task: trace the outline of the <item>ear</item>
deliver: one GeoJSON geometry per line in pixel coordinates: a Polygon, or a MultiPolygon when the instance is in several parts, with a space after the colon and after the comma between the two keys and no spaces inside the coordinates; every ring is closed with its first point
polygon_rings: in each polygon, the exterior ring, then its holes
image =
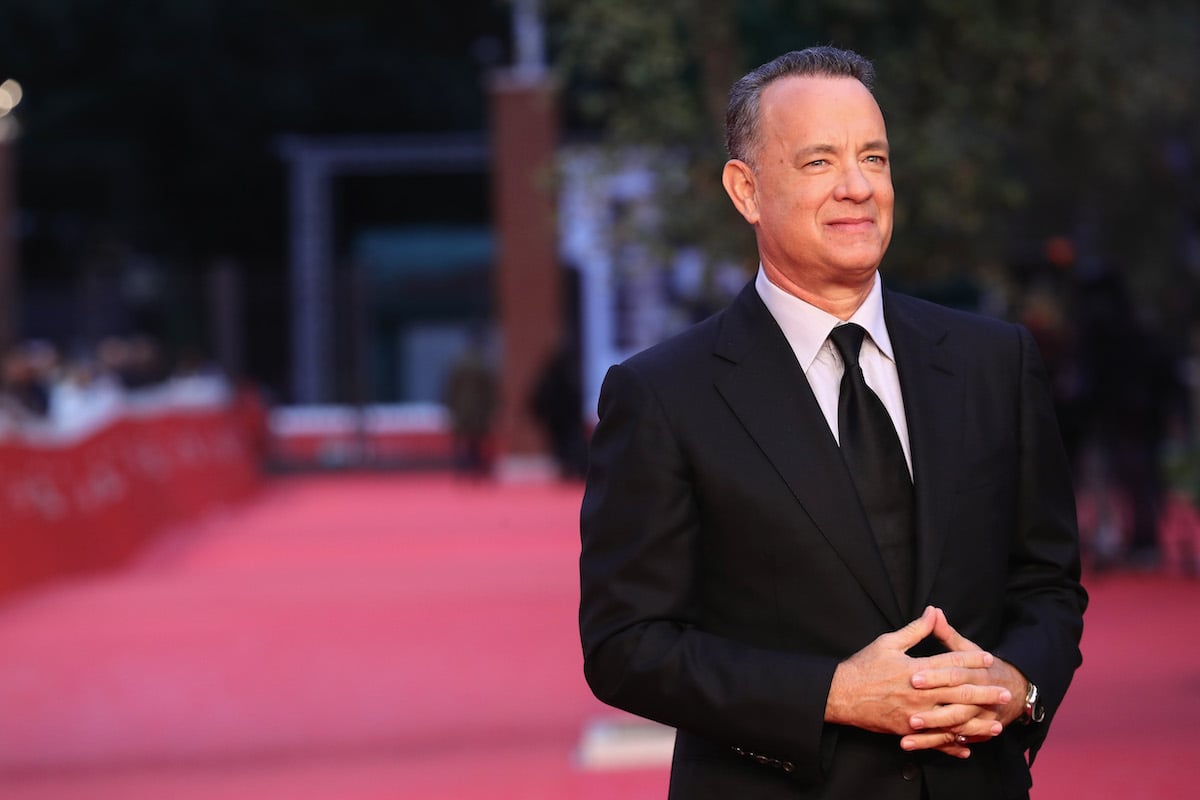
{"type": "Polygon", "coordinates": [[[735,206],[748,223],[752,225],[756,224],[759,218],[756,195],[756,177],[751,167],[743,161],[736,159],[730,159],[724,166],[722,177],[723,186],[735,206]]]}

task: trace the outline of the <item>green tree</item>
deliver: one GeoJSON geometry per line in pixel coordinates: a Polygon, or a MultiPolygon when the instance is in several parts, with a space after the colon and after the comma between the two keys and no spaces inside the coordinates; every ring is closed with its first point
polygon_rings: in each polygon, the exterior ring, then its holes
{"type": "Polygon", "coordinates": [[[776,0],[575,0],[555,4],[557,58],[573,113],[595,127],[614,149],[636,144],[676,155],[662,160],[661,204],[669,221],[666,242],[697,244],[718,259],[740,251],[742,261],[754,260],[739,229],[746,227],[723,199],[719,183],[724,92],[739,74],[787,50],[825,42],[856,50],[876,61],[878,96],[888,121],[898,197],[897,230],[886,267],[896,280],[918,286],[989,273],[1008,275],[1012,264],[1038,261],[1049,236],[1069,236],[1083,259],[1110,261],[1123,268],[1146,301],[1180,285],[1186,248],[1197,236],[1196,157],[1200,149],[1196,96],[1200,96],[1200,10],[1185,0],[1104,0],[1083,4],[1054,0],[922,0],[904,4],[875,0],[816,0],[807,4],[776,0]],[[674,171],[686,164],[685,181],[674,171]]]}

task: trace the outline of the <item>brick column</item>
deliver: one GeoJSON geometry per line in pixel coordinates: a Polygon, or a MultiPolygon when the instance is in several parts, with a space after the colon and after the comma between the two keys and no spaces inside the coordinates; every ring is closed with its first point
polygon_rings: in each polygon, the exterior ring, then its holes
{"type": "Polygon", "coordinates": [[[543,437],[529,411],[529,396],[541,366],[562,337],[562,281],[557,256],[555,212],[556,200],[554,173],[557,142],[557,113],[554,90],[547,75],[512,69],[493,75],[491,86],[493,162],[492,183],[493,219],[498,243],[494,290],[502,351],[500,363],[501,405],[498,427],[498,471],[502,478],[551,475],[554,469],[543,437]]]}

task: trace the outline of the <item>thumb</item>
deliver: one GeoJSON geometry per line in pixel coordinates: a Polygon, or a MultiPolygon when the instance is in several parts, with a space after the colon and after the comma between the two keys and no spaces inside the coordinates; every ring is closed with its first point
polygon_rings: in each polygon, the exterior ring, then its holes
{"type": "Polygon", "coordinates": [[[915,619],[903,627],[887,635],[897,650],[906,651],[921,642],[933,632],[937,619],[937,610],[932,606],[927,606],[920,617],[915,619]]]}
{"type": "Polygon", "coordinates": [[[936,609],[935,622],[933,633],[950,651],[982,650],[979,646],[961,634],[951,625],[942,609],[936,609]]]}

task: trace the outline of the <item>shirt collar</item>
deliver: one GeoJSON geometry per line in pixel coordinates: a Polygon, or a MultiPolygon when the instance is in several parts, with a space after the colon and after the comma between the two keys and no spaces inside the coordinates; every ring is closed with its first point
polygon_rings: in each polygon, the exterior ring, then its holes
{"type": "MultiPolygon", "coordinates": [[[[760,265],[755,281],[756,291],[780,327],[792,348],[802,369],[807,372],[824,344],[831,330],[842,322],[838,318],[781,289],[770,281],[760,265]]],[[[884,356],[895,361],[883,314],[882,289],[880,275],[876,272],[871,290],[864,301],[848,321],[861,325],[884,356]]]]}

